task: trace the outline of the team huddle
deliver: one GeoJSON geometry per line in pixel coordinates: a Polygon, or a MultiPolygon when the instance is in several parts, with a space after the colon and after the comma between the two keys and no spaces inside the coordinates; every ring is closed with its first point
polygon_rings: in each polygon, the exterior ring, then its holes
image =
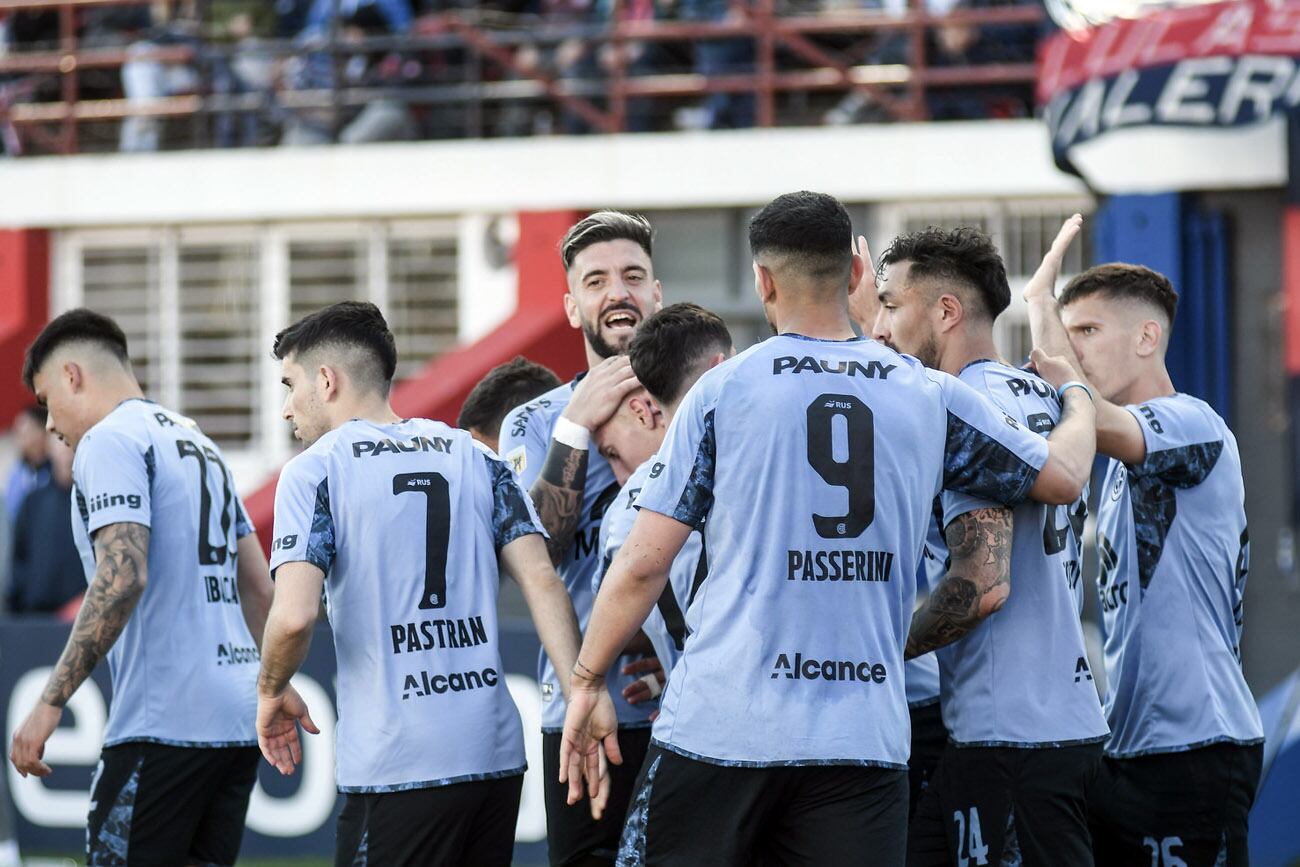
{"type": "Polygon", "coordinates": [[[286,775],[302,760],[301,730],[318,731],[292,683],[322,610],[329,616],[337,660],[337,865],[509,865],[526,764],[521,719],[505,684],[496,607],[502,575],[516,580],[539,633],[548,859],[559,865],[1247,865],[1247,819],[1261,771],[1263,727],[1240,668],[1242,601],[1249,557],[1241,466],[1234,435],[1206,403],[1176,391],[1164,363],[1178,296],[1164,276],[1137,265],[1098,265],[1054,291],[1060,263],[1082,220],[1070,219],[1025,290],[1034,350],[1025,367],[999,356],[992,330],[1011,293],[998,249],[979,231],[928,229],[895,238],[876,265],[835,198],[801,191],[772,200],[748,225],[756,292],[774,336],[738,354],[722,318],[690,302],[663,306],[652,260],[652,227],[643,217],[603,210],[574,224],[561,244],[567,318],[582,334],[589,369],[568,384],[522,358],[493,370],[466,400],[459,427],[395,414],[388,399],[398,357],[389,326],[374,305],[347,301],[306,316],[275,337],[286,395],[283,415],[306,448],[281,471],[268,563],[219,450],[190,420],[146,399],[131,371],[126,337],[111,319],[81,308],[55,318],[28,349],[23,378],[75,454],[73,526],[90,588],[42,698],[14,735],[10,759],[21,773],[50,774],[41,756],[69,698],[106,656],[114,693],[87,826],[88,865],[235,864],[259,754],[286,775]],[[1095,515],[1107,687],[1100,700],[1081,625],[1087,486],[1097,454],[1109,460],[1095,515]]]}

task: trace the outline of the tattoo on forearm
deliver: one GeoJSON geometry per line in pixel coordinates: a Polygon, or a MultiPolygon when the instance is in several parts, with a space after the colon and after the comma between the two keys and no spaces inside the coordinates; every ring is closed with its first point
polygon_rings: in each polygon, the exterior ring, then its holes
{"type": "Polygon", "coordinates": [[[150,529],[134,522],[108,525],[97,533],[94,542],[97,566],[95,577],[86,593],[69,639],[42,696],[42,702],[62,708],[105,655],[123,631],[145,587],[150,529]]]}
{"type": "Polygon", "coordinates": [[[552,440],[541,474],[532,487],[530,493],[544,527],[548,534],[547,547],[553,565],[559,565],[577,530],[580,520],[587,474],[588,454],[587,449],[576,449],[552,440]]]}
{"type": "Polygon", "coordinates": [[[974,510],[954,520],[944,532],[953,566],[945,579],[913,617],[905,651],[906,658],[913,658],[956,641],[974,629],[982,619],[1000,606],[1001,601],[987,598],[999,587],[1008,583],[1012,526],[1010,510],[998,508],[974,510]]]}

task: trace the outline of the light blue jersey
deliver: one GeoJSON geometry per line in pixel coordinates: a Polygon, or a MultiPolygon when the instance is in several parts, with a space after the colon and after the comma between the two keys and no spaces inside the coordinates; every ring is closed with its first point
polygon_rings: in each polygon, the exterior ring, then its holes
{"type": "Polygon", "coordinates": [[[309,562],[322,570],[337,659],[338,683],[337,782],[341,792],[389,792],[522,774],[526,766],[520,717],[508,690],[500,655],[497,615],[500,549],[522,536],[542,532],[530,502],[507,465],[464,432],[424,418],[384,424],[355,419],[330,432],[285,466],[277,486],[272,569],[289,562],[309,562]]]}
{"type": "Polygon", "coordinates": [[[1255,744],[1263,738],[1258,710],[1240,668],[1243,594],[1250,560],[1238,443],[1224,421],[1203,401],[1181,393],[1125,408],[1136,418],[1146,440],[1146,457],[1139,466],[1111,460],[1099,499],[1098,528],[1099,577],[1108,683],[1105,711],[1113,733],[1106,751],[1117,758],[1184,750],[1219,742],[1255,744]]]}
{"type": "MultiPolygon", "coordinates": [[[[585,632],[594,601],[593,582],[602,565],[599,537],[601,521],[619,489],[612,470],[596,448],[588,451],[587,475],[580,520],[572,545],[556,568],[570,594],[581,629],[585,632]]],[[[561,385],[511,412],[504,418],[499,439],[499,452],[514,467],[525,490],[531,489],[542,471],[556,422],[572,397],[576,381],[561,385]]],[[[614,702],[620,728],[649,727],[649,714],[657,705],[630,705],[622,696],[622,689],[638,678],[621,674],[622,667],[637,657],[625,656],[618,658],[607,674],[607,683],[614,702]]],[[[542,694],[542,729],[545,733],[562,731],[566,708],[559,682],[548,657],[542,651],[539,656],[539,678],[542,694]]]]}
{"type": "MultiPolygon", "coordinates": [[[[1006,604],[963,638],[937,650],[941,674],[943,719],[953,741],[960,746],[1049,747],[1101,742],[1108,732],[1089,665],[1080,621],[1082,590],[1080,584],[1079,543],[1087,513],[1083,498],[1071,506],[1049,506],[1029,501],[1014,508],[1010,572],[1011,592],[1006,604]]],[[[1028,430],[1046,437],[1060,419],[1060,402],[1054,389],[1036,375],[995,361],[977,361],[963,368],[960,379],[982,394],[1028,430]]],[[[945,526],[961,514],[989,504],[962,494],[943,494],[945,526]]],[[[941,542],[941,556],[947,557],[946,545],[941,542]]]]}
{"type": "MultiPolygon", "coordinates": [[[[933,651],[905,661],[904,668],[907,701],[910,708],[917,709],[938,703],[940,699],[940,676],[938,659],[933,651]]],[[[937,529],[937,521],[931,523],[921,555],[916,577],[917,599],[919,600],[930,592],[930,588],[939,584],[946,574],[946,551],[940,537],[938,547],[933,544],[937,529]]]]}
{"type": "Polygon", "coordinates": [[[824,341],[783,334],[763,342],[706,373],[683,400],[637,505],[698,528],[702,521],[709,570],[685,616],[691,637],[669,680],[654,733],[656,743],[685,756],[734,766],[845,764],[906,768],[911,732],[901,659],[915,600],[917,568],[935,497],[944,486],[1013,504],[1026,497],[1049,453],[1044,439],[1031,434],[955,378],[932,370],[871,340],[824,341]]]}
{"type": "Polygon", "coordinates": [[[85,434],[77,448],[74,461],[73,531],[88,581],[93,580],[96,568],[92,539],[96,531],[115,523],[135,523],[149,528],[148,579],[142,595],[123,632],[108,653],[113,693],[104,746],[141,741],[177,746],[202,747],[255,745],[256,680],[259,656],[242,614],[237,587],[237,540],[252,531],[219,449],[187,418],[142,398],[124,401],[85,434]]]}
{"type": "MultiPolygon", "coordinates": [[[[684,615],[692,598],[692,589],[703,565],[703,544],[700,532],[693,531],[674,560],[669,572],[669,581],[659,601],[649,614],[642,628],[651,641],[665,673],[670,673],[682,651],[687,637],[684,615]]],[[[593,584],[593,592],[598,592],[605,573],[628,537],[637,513],[635,503],[659,458],[655,455],[635,470],[608,510],[600,530],[600,546],[604,562],[593,584]]]]}

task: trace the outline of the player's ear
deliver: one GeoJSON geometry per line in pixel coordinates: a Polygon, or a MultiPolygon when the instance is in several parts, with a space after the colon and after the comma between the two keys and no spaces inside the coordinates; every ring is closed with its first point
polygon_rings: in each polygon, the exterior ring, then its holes
{"type": "Polygon", "coordinates": [[[71,393],[79,393],[85,386],[85,373],[80,364],[74,361],[65,361],[60,372],[62,378],[67,384],[71,393]]]}
{"type": "Polygon", "coordinates": [[[571,286],[564,294],[563,299],[565,312],[571,327],[576,329],[581,328],[582,324],[578,307],[577,300],[571,286]]]}
{"type": "Polygon", "coordinates": [[[755,285],[761,302],[765,304],[770,303],[775,299],[775,283],[770,269],[754,261],[753,266],[755,277],[755,285]]]}
{"type": "Polygon", "coordinates": [[[959,298],[951,293],[944,293],[938,298],[937,309],[940,329],[945,331],[954,327],[961,322],[964,317],[964,309],[959,298]]]}
{"type": "Polygon", "coordinates": [[[339,378],[338,371],[333,367],[326,365],[319,365],[317,375],[317,381],[320,387],[322,395],[325,401],[329,401],[338,394],[339,384],[339,378]]]}
{"type": "Polygon", "coordinates": [[[1136,353],[1139,357],[1147,358],[1159,351],[1162,343],[1164,330],[1161,324],[1155,320],[1149,318],[1140,325],[1137,335],[1136,353]]]}
{"type": "Polygon", "coordinates": [[[658,409],[648,397],[640,396],[635,396],[629,399],[629,408],[641,427],[648,429],[653,429],[655,422],[655,416],[658,409]]]}
{"type": "Polygon", "coordinates": [[[848,290],[850,294],[856,290],[865,272],[866,266],[863,258],[855,253],[851,258],[851,264],[850,281],[848,285],[848,290]]]}

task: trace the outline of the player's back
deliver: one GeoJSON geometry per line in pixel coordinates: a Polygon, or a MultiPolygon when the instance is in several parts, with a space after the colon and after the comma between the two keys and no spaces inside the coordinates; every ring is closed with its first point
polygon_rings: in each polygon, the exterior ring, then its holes
{"type": "Polygon", "coordinates": [[[522,773],[525,766],[521,725],[502,672],[497,626],[498,550],[537,526],[531,507],[507,465],[471,439],[468,433],[422,418],[384,424],[355,419],[327,434],[286,466],[276,496],[276,537],[271,566],[304,559],[326,572],[325,588],[338,663],[339,721],[337,759],[339,789],[346,792],[397,791],[522,773]]]}
{"type": "Polygon", "coordinates": [[[237,585],[237,539],[251,531],[220,451],[191,420],[145,399],[126,400],[87,432],[79,444],[74,462],[73,525],[88,578],[95,573],[92,537],[101,528],[121,521],[149,526],[148,576],[145,589],[124,631],[108,655],[113,682],[112,708],[105,736],[106,746],[129,741],[147,741],[180,746],[254,745],[255,683],[259,654],[242,616],[237,585]]]}
{"type": "MultiPolygon", "coordinates": [[[[1010,597],[1002,608],[961,639],[936,651],[942,672],[943,715],[953,740],[962,746],[1054,746],[1101,741],[1108,732],[1088,663],[1079,616],[1082,603],[1078,547],[1087,510],[1082,498],[1071,506],[1050,506],[1028,501],[1014,508],[1010,597]]],[[[1055,390],[1035,374],[987,359],[967,365],[959,376],[1027,429],[1045,437],[1060,419],[1060,404],[1055,390]]],[[[944,521],[973,505],[969,497],[945,493],[942,498],[947,510],[944,521]]]]}
{"type": "Polygon", "coordinates": [[[1205,402],[1184,394],[1176,394],[1126,408],[1139,423],[1146,442],[1146,458],[1136,466],[1112,460],[1100,495],[1098,521],[1099,576],[1108,678],[1106,712],[1113,734],[1106,750],[1117,757],[1167,751],[1218,742],[1255,743],[1262,739],[1261,719],[1239,665],[1242,608],[1249,554],[1241,464],[1236,440],[1224,421],[1205,402]]]}
{"type": "Polygon", "coordinates": [[[907,760],[908,717],[901,652],[912,614],[916,570],[934,497],[944,482],[1018,500],[1035,475],[996,439],[1005,422],[966,387],[870,340],[828,341],[781,334],[706,373],[687,396],[670,429],[655,476],[642,491],[639,505],[695,526],[702,518],[710,569],[686,615],[692,636],[669,682],[655,740],[683,754],[738,764],[876,764],[903,768],[907,760]]]}

